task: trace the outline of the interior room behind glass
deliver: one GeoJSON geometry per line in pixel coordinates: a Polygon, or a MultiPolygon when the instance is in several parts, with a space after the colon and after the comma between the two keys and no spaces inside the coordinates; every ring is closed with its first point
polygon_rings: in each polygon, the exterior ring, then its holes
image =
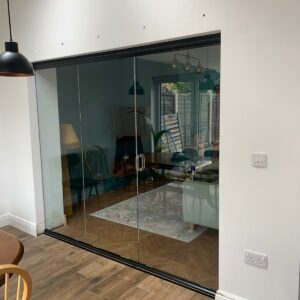
{"type": "Polygon", "coordinates": [[[218,214],[220,87],[220,45],[215,45],[153,54],[129,58],[119,58],[65,66],[39,71],[37,77],[38,99],[46,221],[47,228],[108,251],[214,289],[218,289],[218,214]]]}

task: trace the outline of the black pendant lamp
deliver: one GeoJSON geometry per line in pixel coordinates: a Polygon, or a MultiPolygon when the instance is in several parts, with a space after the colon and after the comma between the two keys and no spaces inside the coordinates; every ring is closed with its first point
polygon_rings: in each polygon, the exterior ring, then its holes
{"type": "MultiPolygon", "coordinates": [[[[136,82],[136,95],[144,95],[144,90],[143,88],[137,80],[136,82]]],[[[133,84],[130,88],[129,91],[129,95],[134,95],[135,93],[134,82],[133,84]]]]}
{"type": "Polygon", "coordinates": [[[10,15],[10,11],[9,0],[7,0],[8,16],[9,23],[10,41],[5,43],[5,51],[0,54],[0,76],[15,77],[26,77],[34,75],[33,67],[31,63],[27,59],[25,56],[18,52],[18,44],[12,40],[12,35],[10,15]]]}

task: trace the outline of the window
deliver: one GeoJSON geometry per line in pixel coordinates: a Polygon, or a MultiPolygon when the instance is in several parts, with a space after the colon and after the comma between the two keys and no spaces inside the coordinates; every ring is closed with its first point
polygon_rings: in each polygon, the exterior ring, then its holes
{"type": "Polygon", "coordinates": [[[160,128],[165,128],[163,122],[163,116],[168,115],[177,114],[179,122],[183,148],[190,148],[192,147],[203,153],[207,149],[218,147],[219,141],[219,129],[220,99],[218,89],[204,91],[199,89],[201,78],[194,76],[185,81],[167,78],[166,79],[160,78],[158,83],[159,85],[159,96],[160,118],[160,128]]]}

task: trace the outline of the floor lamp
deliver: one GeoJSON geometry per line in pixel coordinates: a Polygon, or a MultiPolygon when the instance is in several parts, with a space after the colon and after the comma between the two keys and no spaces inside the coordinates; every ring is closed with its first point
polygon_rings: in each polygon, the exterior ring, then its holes
{"type": "Polygon", "coordinates": [[[72,124],[68,123],[60,124],[60,130],[61,150],[62,156],[61,154],[62,170],[63,188],[63,192],[64,212],[66,217],[71,216],[73,213],[72,201],[72,197],[70,185],[70,180],[67,155],[72,150],[74,151],[80,147],[80,143],[77,135],[72,124]]]}

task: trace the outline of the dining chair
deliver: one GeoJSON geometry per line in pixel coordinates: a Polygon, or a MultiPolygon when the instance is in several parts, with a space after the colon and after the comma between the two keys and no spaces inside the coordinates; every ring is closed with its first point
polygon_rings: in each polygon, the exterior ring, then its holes
{"type": "Polygon", "coordinates": [[[89,172],[91,178],[104,178],[108,176],[109,175],[109,171],[108,160],[105,151],[100,146],[96,145],[91,145],[86,149],[84,159],[85,157],[85,162],[89,172]]]}
{"type": "Polygon", "coordinates": [[[8,296],[12,293],[9,292],[10,286],[14,286],[13,285],[9,283],[12,283],[10,279],[11,275],[15,274],[18,275],[17,280],[17,289],[15,293],[16,297],[15,299],[17,300],[21,299],[22,300],[29,300],[31,295],[32,289],[32,281],[30,276],[24,269],[19,266],[11,264],[6,264],[4,265],[0,265],[0,275],[4,275],[5,279],[4,288],[4,300],[8,300],[8,296]],[[23,283],[23,289],[21,289],[22,281],[23,283]]]}
{"type": "Polygon", "coordinates": [[[82,166],[82,164],[81,157],[79,153],[68,153],[67,156],[68,165],[70,181],[70,185],[71,189],[77,191],[77,196],[79,204],[81,204],[82,196],[83,191],[84,192],[85,188],[89,188],[89,199],[92,195],[92,192],[93,188],[95,189],[97,198],[99,196],[98,189],[98,185],[99,181],[95,179],[90,177],[87,171],[88,171],[86,165],[82,166]]]}
{"type": "MultiPolygon", "coordinates": [[[[121,177],[128,182],[128,186],[131,182],[136,180],[136,171],[135,166],[136,150],[138,154],[144,154],[143,144],[140,136],[134,137],[136,136],[124,136],[118,138],[116,142],[116,147],[114,167],[113,172],[116,176],[121,177]]],[[[138,176],[139,180],[145,184],[148,179],[152,181],[155,174],[151,169],[146,168],[143,170],[138,172],[138,176]]]]}
{"type": "Polygon", "coordinates": [[[204,157],[205,159],[218,160],[219,158],[219,150],[214,150],[208,149],[204,151],[204,157]]]}
{"type": "Polygon", "coordinates": [[[97,180],[100,185],[100,195],[103,193],[112,191],[121,188],[126,184],[119,178],[113,177],[110,173],[108,158],[106,153],[103,148],[97,145],[91,145],[86,149],[85,154],[85,163],[87,167],[88,175],[93,180],[97,180]]]}

